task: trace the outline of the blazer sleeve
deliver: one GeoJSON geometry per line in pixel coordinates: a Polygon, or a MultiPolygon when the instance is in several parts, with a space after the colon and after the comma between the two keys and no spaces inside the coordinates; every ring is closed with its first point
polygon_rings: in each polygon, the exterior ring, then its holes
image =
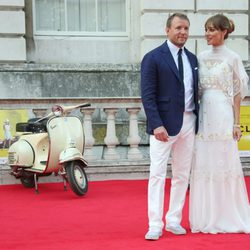
{"type": "Polygon", "coordinates": [[[158,75],[158,71],[157,62],[154,57],[155,56],[151,53],[145,55],[142,61],[141,66],[141,93],[142,101],[145,112],[147,119],[147,123],[148,127],[151,132],[156,128],[164,125],[159,114],[157,102],[157,95],[158,97],[157,91],[159,82],[158,75]]]}

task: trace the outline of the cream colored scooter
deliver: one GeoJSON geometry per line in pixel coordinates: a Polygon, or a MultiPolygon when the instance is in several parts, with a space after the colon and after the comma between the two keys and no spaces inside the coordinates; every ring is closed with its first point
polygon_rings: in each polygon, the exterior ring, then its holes
{"type": "Polygon", "coordinates": [[[26,187],[35,187],[36,192],[38,193],[38,177],[47,176],[53,173],[56,175],[60,174],[63,178],[64,182],[64,187],[66,190],[66,181],[68,181],[73,192],[80,196],[84,195],[88,189],[88,180],[84,169],[87,165],[87,162],[83,159],[84,143],[84,134],[82,122],[78,116],[70,116],[68,113],[75,109],[90,106],[90,104],[86,103],[81,105],[64,107],[56,105],[52,108],[52,112],[46,116],[37,120],[26,123],[18,123],[16,127],[17,132],[23,132],[19,139],[19,140],[11,145],[8,152],[8,161],[11,168],[11,174],[20,179],[22,184],[26,187]]]}

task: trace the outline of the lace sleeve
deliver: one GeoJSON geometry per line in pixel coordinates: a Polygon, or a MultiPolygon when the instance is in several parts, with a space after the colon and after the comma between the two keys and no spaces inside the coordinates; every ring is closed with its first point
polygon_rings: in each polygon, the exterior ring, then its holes
{"type": "Polygon", "coordinates": [[[240,93],[242,100],[248,93],[248,82],[249,78],[245,70],[242,62],[240,58],[241,57],[236,57],[234,61],[233,68],[233,94],[234,96],[240,93]]]}

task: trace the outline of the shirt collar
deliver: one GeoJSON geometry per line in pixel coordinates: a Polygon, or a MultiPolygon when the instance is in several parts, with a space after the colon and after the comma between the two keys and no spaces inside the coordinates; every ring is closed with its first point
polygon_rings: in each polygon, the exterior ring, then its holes
{"type": "MultiPolygon", "coordinates": [[[[173,44],[170,40],[167,40],[167,43],[172,54],[177,55],[180,48],[173,44]]],[[[184,47],[181,48],[183,51],[184,53],[184,47]]]]}

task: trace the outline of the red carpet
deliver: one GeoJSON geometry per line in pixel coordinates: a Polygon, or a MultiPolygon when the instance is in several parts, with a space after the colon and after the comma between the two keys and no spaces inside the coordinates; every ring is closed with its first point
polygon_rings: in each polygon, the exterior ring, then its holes
{"type": "MultiPolygon", "coordinates": [[[[10,249],[33,250],[39,249],[44,250],[77,250],[81,249],[86,250],[141,249],[145,250],[149,249],[190,250],[225,250],[250,249],[250,234],[222,234],[218,235],[192,234],[189,230],[187,235],[183,236],[176,236],[165,231],[162,238],[158,241],[145,241],[144,238],[147,228],[147,180],[139,180],[137,181],[112,181],[90,182],[88,194],[84,197],[78,198],[70,189],[66,192],[63,191],[63,184],[39,184],[40,195],[36,195],[33,189],[27,189],[20,185],[12,185],[0,186],[0,250],[10,249]]],[[[183,226],[188,228],[188,207],[185,203],[183,226]]],[[[250,177],[246,177],[248,192],[250,195],[250,177]]],[[[167,180],[167,189],[169,192],[169,186],[170,180],[167,180]]]]}

